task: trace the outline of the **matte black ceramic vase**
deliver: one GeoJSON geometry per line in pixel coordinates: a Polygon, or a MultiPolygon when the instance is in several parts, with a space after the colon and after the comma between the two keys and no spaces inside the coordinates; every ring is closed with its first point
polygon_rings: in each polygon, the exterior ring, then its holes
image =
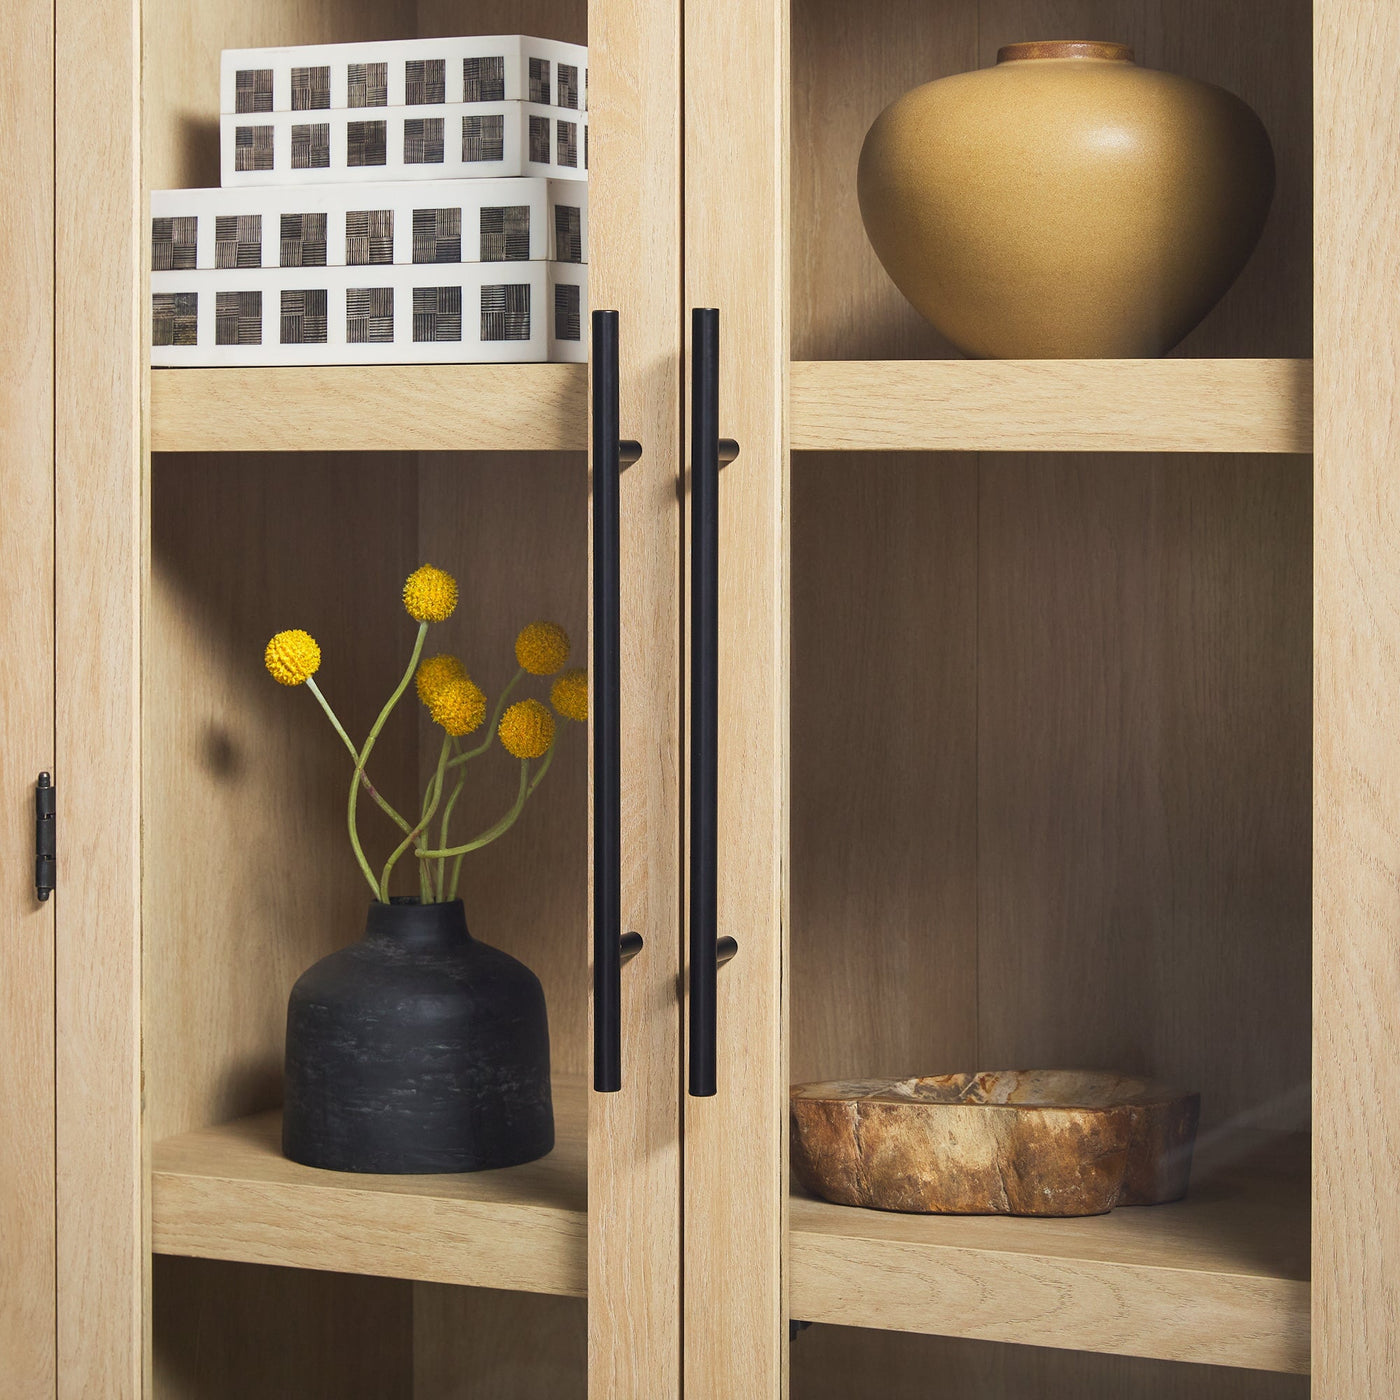
{"type": "Polygon", "coordinates": [[[287,1022],[283,1151],[293,1161],[332,1170],[394,1174],[464,1172],[500,1168],[533,1160],[551,1151],[554,1142],[546,1011],[542,987],[533,973],[516,959],[469,936],[461,900],[424,906],[414,901],[370,904],[364,940],[323,958],[299,978],[290,995],[287,1022]]]}

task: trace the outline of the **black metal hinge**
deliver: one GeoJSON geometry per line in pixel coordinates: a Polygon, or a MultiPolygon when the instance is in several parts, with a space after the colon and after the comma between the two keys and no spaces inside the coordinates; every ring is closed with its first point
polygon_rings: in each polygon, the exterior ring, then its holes
{"type": "Polygon", "coordinates": [[[46,771],[38,775],[35,793],[35,890],[38,901],[46,901],[54,890],[56,869],[55,792],[50,774],[46,771]]]}

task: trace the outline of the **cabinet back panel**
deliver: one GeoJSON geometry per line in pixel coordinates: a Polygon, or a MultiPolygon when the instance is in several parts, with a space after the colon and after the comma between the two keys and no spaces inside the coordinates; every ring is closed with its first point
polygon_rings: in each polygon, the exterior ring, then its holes
{"type": "Polygon", "coordinates": [[[940,358],[959,354],[912,309],[885,275],[865,235],[856,198],[856,169],[865,133],[884,107],[911,88],[942,76],[992,65],[1001,44],[1036,38],[1099,38],[1128,42],[1140,64],[1208,80],[1238,93],[1260,113],[1274,146],[1279,178],[1274,205],[1259,247],[1235,286],[1175,353],[1184,355],[1308,357],[1311,353],[1312,133],[1311,129],[1311,0],[1244,0],[1227,6],[1208,0],[895,0],[877,6],[855,7],[843,0],[794,0],[792,30],[792,359],[940,358]]]}
{"type": "Polygon", "coordinates": [[[413,1285],[414,1400],[587,1400],[587,1301],[579,1298],[418,1283],[413,1285]]]}
{"type": "MultiPolygon", "coordinates": [[[[321,688],[351,734],[365,734],[407,661],[415,628],[400,604],[401,581],[416,564],[417,503],[413,456],[225,456],[158,456],[153,463],[150,596],[145,637],[144,1024],[147,1128],[151,1141],[279,1104],[286,997],[296,976],[312,961],[359,936],[370,894],[349,847],[345,819],[349,758],[310,693],[274,684],[261,663],[267,637],[288,626],[304,626],[322,645],[321,688]]],[[[401,811],[416,801],[416,721],[409,712],[387,727],[373,758],[375,780],[401,811]]],[[[361,830],[367,850],[387,853],[392,826],[364,801],[361,830]]]]}
{"type": "Polygon", "coordinates": [[[191,3],[187,0],[143,0],[144,179],[147,189],[215,187],[220,184],[219,132],[220,52],[228,48],[416,38],[416,18],[413,0],[249,0],[240,4],[191,3]]]}
{"type": "Polygon", "coordinates": [[[192,7],[187,0],[143,0],[145,169],[147,188],[203,187],[219,185],[219,54],[225,48],[522,32],[572,42],[586,43],[586,0],[536,0],[515,4],[502,0],[387,0],[255,0],[237,5],[203,4],[192,7]]]}
{"type": "Polygon", "coordinates": [[[154,1393],[161,1400],[382,1400],[416,1400],[413,1387],[413,1285],[407,1281],[157,1255],[153,1267],[154,1393]]]}
{"type": "Polygon", "coordinates": [[[794,458],[792,485],[791,907],[792,911],[791,1077],[795,1081],[851,1075],[903,1075],[919,1064],[955,1066],[975,1059],[977,1042],[977,458],[969,456],[806,454],[794,458]]]}
{"type": "Polygon", "coordinates": [[[792,1079],[1051,1066],[1099,1066],[1157,1074],[1201,1091],[1206,1124],[1297,1128],[1306,1121],[1309,1047],[1311,643],[1311,479],[1308,459],[799,454],[793,468],[792,912],[792,1079]]]}
{"type": "MultiPolygon", "coordinates": [[[[433,651],[453,650],[485,691],[490,708],[515,671],[514,638],[525,623],[542,618],[563,624],[571,639],[570,668],[588,663],[588,468],[584,454],[423,454],[420,458],[419,538],[422,557],[452,571],[460,583],[460,603],[452,619],[432,633],[433,651]]],[[[556,754],[548,773],[513,829],[489,847],[464,857],[460,889],[472,934],[522,959],[542,979],[550,1020],[552,1064],[556,1072],[585,1073],[591,1068],[588,1047],[589,952],[587,726],[556,718],[556,754]]],[[[470,767],[470,780],[454,815],[453,829],[463,840],[491,826],[513,803],[518,788],[519,764],[496,744],[470,767]]],[[[420,775],[425,782],[441,741],[441,731],[424,723],[420,743],[420,775]]],[[[550,679],[527,677],[511,697],[548,699],[550,679]]]]}

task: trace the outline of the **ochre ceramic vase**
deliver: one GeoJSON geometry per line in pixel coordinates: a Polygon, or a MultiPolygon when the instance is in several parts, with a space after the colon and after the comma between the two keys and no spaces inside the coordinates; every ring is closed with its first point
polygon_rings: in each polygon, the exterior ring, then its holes
{"type": "Polygon", "coordinates": [[[916,309],[966,355],[986,358],[1131,358],[1163,355],[1195,327],[1235,281],[1258,241],[1274,192],[1274,159],[1268,136],[1256,114],[1239,98],[1207,83],[1137,66],[1130,49],[1118,44],[1069,41],[1012,45],[1000,51],[996,67],[937,80],[905,94],[879,116],[865,139],[859,166],[859,201],[867,233],[888,274],[916,309]]]}

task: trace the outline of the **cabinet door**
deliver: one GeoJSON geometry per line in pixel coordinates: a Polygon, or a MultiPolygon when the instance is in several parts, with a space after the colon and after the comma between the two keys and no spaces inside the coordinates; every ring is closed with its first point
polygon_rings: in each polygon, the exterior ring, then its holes
{"type": "Polygon", "coordinates": [[[0,412],[4,425],[0,551],[6,566],[0,601],[5,668],[0,690],[0,846],[4,853],[4,898],[0,905],[0,1183],[0,1391],[19,1400],[53,1397],[55,1384],[54,1043],[54,900],[36,900],[34,857],[34,791],[37,774],[53,766],[53,34],[51,6],[18,0],[0,11],[0,126],[6,134],[6,158],[0,173],[0,230],[9,265],[0,293],[6,332],[0,355],[0,412]]]}
{"type": "Polygon", "coordinates": [[[588,1192],[589,1395],[595,1400],[676,1400],[681,1388],[681,1266],[680,1019],[675,987],[681,974],[679,808],[680,498],[681,349],[677,308],[681,281],[680,5],[652,0],[592,0],[589,16],[592,127],[589,194],[594,253],[589,273],[591,305],[619,313],[620,434],[641,444],[641,457],[622,472],[619,484],[621,931],[641,933],[644,947],[621,971],[621,1088],[589,1093],[588,1192]]]}
{"type": "Polygon", "coordinates": [[[786,1394],[787,1331],[785,1290],[787,1038],[786,975],[788,458],[784,423],[787,358],[787,0],[748,0],[742,4],[685,7],[686,323],[693,308],[718,309],[718,434],[738,443],[738,456],[719,472],[718,487],[717,803],[715,813],[715,936],[735,938],[738,952],[715,975],[716,1093],[685,1098],[686,1394],[694,1400],[742,1400],[786,1394]]]}
{"type": "MultiPolygon", "coordinates": [[[[924,1394],[932,1382],[967,1395],[1302,1396],[1308,1387],[1307,1125],[1310,625],[1311,5],[1160,6],[1153,0],[915,0],[861,9],[836,0],[757,0],[685,9],[686,306],[719,309],[718,434],[737,440],[738,456],[718,473],[716,927],[739,951],[716,975],[716,1092],[685,1100],[686,1395],[690,1398],[924,1394]],[[1172,358],[1139,362],[968,362],[900,297],[865,238],[854,189],[861,141],[883,107],[923,81],[992,66],[1003,43],[1062,34],[1131,41],[1141,66],[1188,74],[1236,91],[1259,110],[1275,146],[1279,190],[1264,241],[1235,287],[1172,358]],[[875,1214],[788,1192],[787,1083],[1054,1064],[1118,1067],[1203,1091],[1201,1186],[1185,1203],[1085,1226],[875,1214]],[[1143,393],[1125,432],[1108,437],[1129,378],[1143,393]],[[1287,1137],[1261,1159],[1248,1144],[1255,1129],[1287,1137]],[[817,1324],[792,1342],[789,1380],[788,1317],[817,1324]],[[1231,424],[1229,409],[1249,399],[1259,411],[1231,424]]],[[[1349,917],[1347,954],[1373,987],[1389,987],[1384,937],[1356,944],[1349,917]]],[[[1373,117],[1335,130],[1349,172],[1373,117]]],[[[1378,804],[1362,830],[1380,834],[1385,794],[1351,782],[1347,798],[1378,804]]],[[[1360,209],[1340,268],[1385,253],[1361,244],[1360,209]]],[[[1349,287],[1368,307],[1382,364],[1385,303],[1349,287]]],[[[1368,646],[1373,694],[1384,695],[1385,648],[1368,646]]],[[[1329,909],[1348,909],[1347,876],[1328,888],[1329,909]]],[[[1350,1267],[1379,1270],[1385,1235],[1350,1267]]],[[[1361,72],[1361,43],[1336,60],[1336,72],[1361,72]]],[[[1380,392],[1346,430],[1389,412],[1380,392]]]]}

